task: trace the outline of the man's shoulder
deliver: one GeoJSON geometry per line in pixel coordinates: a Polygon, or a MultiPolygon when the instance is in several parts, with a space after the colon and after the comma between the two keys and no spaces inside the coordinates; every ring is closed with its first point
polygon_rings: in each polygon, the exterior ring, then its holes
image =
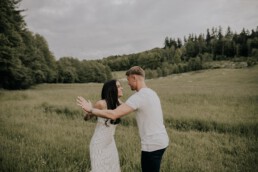
{"type": "MultiPolygon", "coordinates": [[[[152,94],[157,94],[156,91],[152,90],[154,89],[149,88],[145,88],[141,90],[141,93],[145,94],[143,93],[152,94]]],[[[140,92],[139,91],[139,93],[140,93],[140,92]]]]}

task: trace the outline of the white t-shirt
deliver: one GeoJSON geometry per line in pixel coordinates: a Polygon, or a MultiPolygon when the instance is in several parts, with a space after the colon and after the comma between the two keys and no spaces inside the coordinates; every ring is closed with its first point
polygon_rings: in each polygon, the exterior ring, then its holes
{"type": "Polygon", "coordinates": [[[157,95],[152,89],[148,88],[142,88],[137,92],[130,97],[129,98],[125,103],[129,106],[136,110],[136,119],[139,130],[139,135],[140,133],[142,151],[152,152],[153,151],[165,148],[168,146],[169,140],[165,127],[163,123],[163,115],[162,111],[159,97],[157,95]]]}

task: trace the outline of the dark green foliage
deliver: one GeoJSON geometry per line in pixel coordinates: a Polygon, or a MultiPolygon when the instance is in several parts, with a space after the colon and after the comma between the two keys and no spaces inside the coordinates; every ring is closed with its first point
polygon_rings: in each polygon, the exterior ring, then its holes
{"type": "Polygon", "coordinates": [[[23,65],[19,57],[22,55],[23,46],[24,46],[20,33],[24,30],[24,23],[23,18],[19,15],[20,11],[16,10],[16,5],[19,1],[2,0],[0,3],[0,74],[1,76],[0,87],[7,88],[15,89],[17,87],[27,87],[27,83],[30,79],[27,78],[26,75],[27,70],[23,65]]]}
{"type": "Polygon", "coordinates": [[[80,81],[84,82],[104,82],[111,79],[112,78],[111,71],[108,67],[102,64],[95,61],[86,61],[86,60],[82,62],[82,68],[80,75],[85,77],[80,81]]]}
{"type": "Polygon", "coordinates": [[[191,71],[201,70],[202,68],[202,62],[199,57],[195,58],[191,58],[188,63],[188,70],[191,71]]]}
{"type": "Polygon", "coordinates": [[[77,67],[79,66],[79,60],[71,58],[72,57],[64,57],[57,61],[58,75],[58,82],[61,83],[73,83],[77,81],[78,81],[77,67]]]}
{"type": "Polygon", "coordinates": [[[84,61],[80,62],[79,60],[71,58],[62,58],[58,61],[56,61],[54,55],[50,52],[47,41],[41,35],[32,33],[25,27],[26,25],[21,14],[22,10],[17,10],[20,0],[1,0],[0,3],[0,74],[1,78],[0,83],[0,88],[9,89],[26,89],[33,85],[41,83],[54,83],[61,82],[59,83],[92,82],[104,82],[112,78],[111,72],[110,68],[97,61],[87,62],[89,61],[84,61]]]}
{"type": "Polygon", "coordinates": [[[58,82],[61,83],[77,83],[98,82],[104,82],[111,79],[112,77],[110,68],[97,61],[89,61],[83,60],[85,61],[80,61],[77,59],[70,57],[62,57],[64,58],[60,58],[57,62],[58,68],[58,82]]]}
{"type": "Polygon", "coordinates": [[[28,88],[32,85],[45,82],[55,82],[56,75],[55,68],[55,60],[53,55],[49,50],[47,43],[43,37],[38,34],[35,35],[26,29],[25,26],[26,25],[21,14],[22,10],[17,10],[17,6],[20,1],[18,0],[2,0],[1,2],[0,11],[1,15],[0,16],[0,73],[1,77],[0,86],[1,88],[10,89],[23,89],[28,88]]]}
{"type": "Polygon", "coordinates": [[[141,66],[147,70],[147,77],[149,78],[162,76],[166,76],[173,73],[180,73],[195,70],[205,69],[204,62],[209,62],[213,60],[219,61],[222,60],[228,60],[235,61],[239,58],[244,61],[248,61],[248,67],[256,64],[258,57],[258,27],[250,33],[248,30],[243,29],[240,34],[234,33],[231,30],[229,26],[224,35],[221,27],[217,28],[213,27],[211,30],[207,29],[206,35],[202,34],[197,35],[191,34],[187,37],[189,38],[184,37],[184,45],[179,38],[177,40],[172,38],[166,37],[164,43],[164,48],[155,48],[151,50],[129,55],[117,56],[111,56],[102,60],[102,63],[109,66],[112,71],[117,71],[126,70],[135,65],[141,66]]]}

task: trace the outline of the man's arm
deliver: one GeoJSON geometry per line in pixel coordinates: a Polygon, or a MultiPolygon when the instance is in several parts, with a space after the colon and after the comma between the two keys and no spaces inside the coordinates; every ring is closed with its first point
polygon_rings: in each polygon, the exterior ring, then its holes
{"type": "Polygon", "coordinates": [[[133,108],[129,106],[124,103],[125,104],[123,104],[119,106],[115,109],[113,110],[102,110],[94,108],[92,108],[91,113],[96,116],[107,118],[114,120],[123,116],[130,113],[131,112],[135,111],[134,110],[133,108]]]}
{"type": "Polygon", "coordinates": [[[92,106],[91,102],[84,99],[83,97],[79,96],[77,99],[77,105],[82,107],[83,110],[96,116],[98,116],[111,119],[114,120],[123,116],[129,113],[134,111],[134,109],[133,108],[129,106],[124,103],[117,107],[116,109],[112,110],[102,110],[94,108],[92,106]]]}
{"type": "MultiPolygon", "coordinates": [[[[93,108],[102,109],[106,109],[106,105],[103,100],[100,100],[96,102],[93,106],[93,108]]],[[[84,118],[85,122],[86,121],[92,118],[93,117],[95,116],[90,113],[86,111],[84,118]]]]}

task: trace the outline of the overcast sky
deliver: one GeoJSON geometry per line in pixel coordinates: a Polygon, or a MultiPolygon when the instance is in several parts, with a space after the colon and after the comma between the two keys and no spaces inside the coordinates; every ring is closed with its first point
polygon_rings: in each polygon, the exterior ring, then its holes
{"type": "Polygon", "coordinates": [[[20,8],[28,10],[22,14],[25,15],[25,21],[30,31],[42,35],[47,41],[51,51],[57,59],[66,56],[71,56],[80,59],[99,59],[113,55],[119,55],[136,53],[152,49],[156,47],[163,47],[166,36],[177,39],[193,33],[198,35],[202,33],[206,34],[206,29],[221,26],[224,33],[229,25],[232,30],[240,33],[243,28],[250,30],[255,29],[258,25],[258,0],[21,0],[20,8]]]}

